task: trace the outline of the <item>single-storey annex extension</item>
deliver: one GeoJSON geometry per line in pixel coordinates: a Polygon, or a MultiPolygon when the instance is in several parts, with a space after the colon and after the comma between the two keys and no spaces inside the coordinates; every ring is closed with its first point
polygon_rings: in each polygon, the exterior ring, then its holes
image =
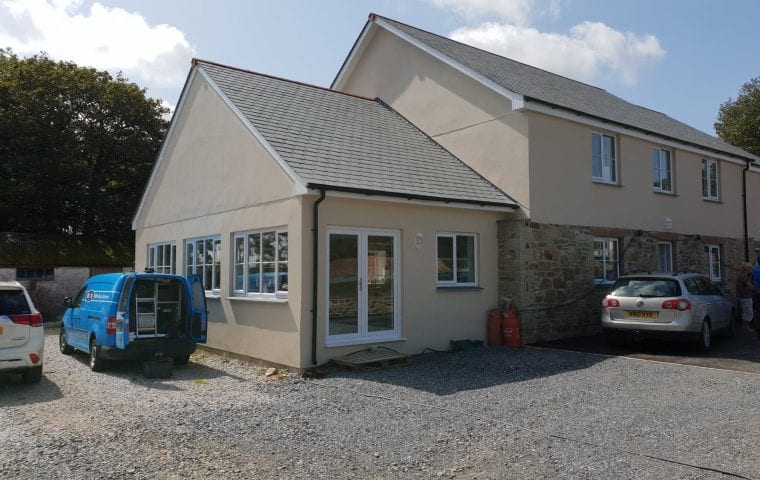
{"type": "Polygon", "coordinates": [[[339,92],[198,60],[193,65],[176,113],[134,221],[136,233],[136,264],[162,271],[200,274],[207,290],[209,314],[208,346],[284,365],[303,368],[378,343],[411,354],[429,348],[447,348],[451,339],[483,339],[487,312],[497,304],[497,221],[509,217],[517,207],[513,200],[435,142],[382,101],[339,92]]]}

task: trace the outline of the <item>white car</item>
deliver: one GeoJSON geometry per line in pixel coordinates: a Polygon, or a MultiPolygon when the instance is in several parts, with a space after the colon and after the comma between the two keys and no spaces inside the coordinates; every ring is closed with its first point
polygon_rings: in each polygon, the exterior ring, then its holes
{"type": "Polygon", "coordinates": [[[682,272],[671,274],[651,274],[647,272],[623,276],[619,278],[602,302],[601,325],[608,337],[613,340],[621,336],[632,335],[644,337],[662,337],[693,340],[705,351],[710,350],[713,332],[721,331],[731,337],[735,333],[736,314],[733,301],[705,276],[696,273],[682,272]]]}
{"type": "Polygon", "coordinates": [[[19,283],[15,281],[0,281],[0,373],[21,373],[25,382],[30,383],[40,382],[42,375],[44,338],[44,332],[41,315],[36,309],[25,288],[19,283]]]}

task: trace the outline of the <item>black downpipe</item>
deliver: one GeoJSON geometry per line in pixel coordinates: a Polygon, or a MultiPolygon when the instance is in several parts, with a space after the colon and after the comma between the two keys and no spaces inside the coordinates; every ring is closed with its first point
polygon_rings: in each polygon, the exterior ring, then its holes
{"type": "Polygon", "coordinates": [[[747,195],[746,176],[752,162],[753,161],[747,160],[745,168],[743,169],[742,184],[743,213],[744,242],[745,261],[749,263],[749,247],[748,224],[747,199],[747,195]]]}
{"type": "Polygon", "coordinates": [[[313,226],[312,230],[313,234],[313,280],[312,303],[312,356],[311,360],[313,365],[317,365],[317,318],[318,310],[317,306],[318,300],[318,256],[319,252],[318,211],[319,204],[325,199],[326,193],[323,188],[320,192],[320,196],[315,202],[313,206],[313,226]]]}

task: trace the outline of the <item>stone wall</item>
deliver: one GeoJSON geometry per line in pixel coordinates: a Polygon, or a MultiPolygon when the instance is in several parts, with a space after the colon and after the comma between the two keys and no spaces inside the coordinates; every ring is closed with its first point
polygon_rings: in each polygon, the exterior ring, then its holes
{"type": "Polygon", "coordinates": [[[512,303],[517,310],[520,319],[523,342],[528,343],[592,334],[600,331],[600,304],[610,285],[594,285],[593,237],[617,237],[620,253],[620,273],[636,270],[656,271],[658,262],[657,243],[665,240],[672,243],[674,270],[707,273],[706,243],[721,245],[722,288],[733,296],[736,267],[745,260],[742,239],[677,234],[670,232],[649,232],[638,230],[540,224],[526,220],[511,220],[499,222],[499,288],[500,304],[512,303]]]}

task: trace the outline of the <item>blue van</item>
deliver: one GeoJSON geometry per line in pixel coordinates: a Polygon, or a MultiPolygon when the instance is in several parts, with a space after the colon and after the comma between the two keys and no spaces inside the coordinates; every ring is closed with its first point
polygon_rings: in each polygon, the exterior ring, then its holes
{"type": "Polygon", "coordinates": [[[89,354],[89,366],[94,371],[102,370],[108,360],[151,358],[157,356],[167,356],[173,358],[175,365],[186,365],[197,344],[206,342],[207,316],[204,289],[197,274],[188,277],[147,272],[143,273],[120,273],[97,275],[87,280],[74,298],[68,297],[63,301],[67,309],[64,315],[59,338],[60,352],[69,355],[76,349],[89,354]]]}

